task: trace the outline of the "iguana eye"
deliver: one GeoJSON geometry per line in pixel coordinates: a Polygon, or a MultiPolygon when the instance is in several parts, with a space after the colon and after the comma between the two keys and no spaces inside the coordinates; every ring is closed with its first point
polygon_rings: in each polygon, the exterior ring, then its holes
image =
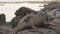
{"type": "Polygon", "coordinates": [[[56,15],[55,13],[54,16],[56,15]]]}

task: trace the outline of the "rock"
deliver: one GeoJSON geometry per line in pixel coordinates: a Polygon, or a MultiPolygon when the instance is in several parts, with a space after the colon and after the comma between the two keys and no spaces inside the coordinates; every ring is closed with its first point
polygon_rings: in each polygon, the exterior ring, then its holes
{"type": "Polygon", "coordinates": [[[18,17],[15,17],[12,19],[10,24],[12,25],[12,28],[15,28],[20,20],[21,20],[20,16],[16,16],[18,17]]]}
{"type": "Polygon", "coordinates": [[[49,4],[44,6],[44,9],[41,10],[41,12],[46,12],[47,15],[48,13],[48,18],[52,21],[49,22],[52,24],[56,24],[53,26],[51,26],[53,31],[54,29],[57,33],[55,34],[60,34],[59,31],[60,33],[60,3],[56,2],[51,2],[53,3],[49,3],[49,4]],[[51,19],[52,19],[53,20],[51,20],[51,19]]]}
{"type": "Polygon", "coordinates": [[[6,19],[5,14],[0,14],[0,25],[1,25],[5,23],[6,23],[6,19]]]}

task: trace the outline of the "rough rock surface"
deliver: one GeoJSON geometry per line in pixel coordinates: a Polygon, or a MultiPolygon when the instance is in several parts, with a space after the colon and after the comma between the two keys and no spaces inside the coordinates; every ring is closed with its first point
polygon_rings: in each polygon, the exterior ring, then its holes
{"type": "Polygon", "coordinates": [[[42,11],[42,12],[46,12],[46,15],[47,13],[49,17],[50,15],[49,19],[53,19],[51,20],[51,24],[54,24],[54,26],[51,26],[53,29],[54,30],[58,33],[55,34],[60,34],[60,3],[56,2],[52,2],[52,3],[47,4],[49,5],[45,5],[45,7],[42,11]]]}

